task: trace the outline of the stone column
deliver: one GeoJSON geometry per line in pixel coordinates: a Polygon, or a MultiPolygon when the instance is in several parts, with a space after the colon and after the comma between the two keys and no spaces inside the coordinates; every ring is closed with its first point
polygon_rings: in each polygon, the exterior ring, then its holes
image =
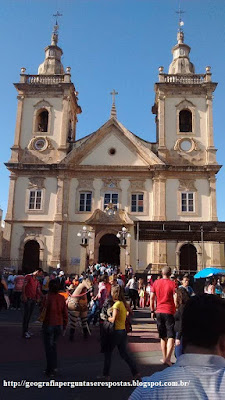
{"type": "Polygon", "coordinates": [[[61,132],[60,145],[58,149],[58,150],[65,151],[67,150],[67,146],[68,128],[68,121],[69,105],[69,101],[70,97],[66,95],[66,96],[63,97],[63,104],[62,117],[61,132]]]}
{"type": "Polygon", "coordinates": [[[218,220],[217,216],[217,212],[216,195],[216,178],[213,176],[209,178],[209,186],[210,196],[210,219],[216,221],[218,220]]]}
{"type": "Polygon", "coordinates": [[[180,251],[176,251],[176,270],[179,271],[180,269],[180,251]]]}
{"type": "Polygon", "coordinates": [[[20,142],[22,123],[23,108],[24,102],[24,96],[20,95],[18,96],[17,97],[18,101],[17,114],[16,120],[15,137],[14,144],[11,149],[12,150],[10,162],[17,162],[19,157],[19,153],[18,153],[20,146],[20,142]]]}
{"type": "Polygon", "coordinates": [[[125,274],[123,273],[125,273],[126,259],[126,253],[127,245],[126,247],[124,246],[120,246],[120,269],[121,273],[125,274]]]}
{"type": "Polygon", "coordinates": [[[80,245],[80,263],[79,274],[80,274],[84,271],[86,270],[87,251],[87,247],[89,246],[85,245],[80,245]]]}

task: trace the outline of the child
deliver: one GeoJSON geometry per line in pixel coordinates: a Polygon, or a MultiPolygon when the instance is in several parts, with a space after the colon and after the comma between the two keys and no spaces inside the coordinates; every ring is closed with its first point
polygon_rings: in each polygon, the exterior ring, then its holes
{"type": "Polygon", "coordinates": [[[145,306],[145,293],[144,286],[141,286],[139,294],[139,299],[140,297],[139,302],[140,308],[144,308],[145,306]]]}

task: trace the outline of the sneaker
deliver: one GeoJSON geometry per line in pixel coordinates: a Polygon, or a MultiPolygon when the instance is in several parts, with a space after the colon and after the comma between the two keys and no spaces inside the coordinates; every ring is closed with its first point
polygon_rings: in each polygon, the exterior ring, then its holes
{"type": "Polygon", "coordinates": [[[35,335],[31,332],[29,331],[28,331],[27,333],[31,336],[35,335]]]}
{"type": "Polygon", "coordinates": [[[29,332],[24,332],[26,333],[22,336],[26,339],[30,339],[31,338],[31,334],[30,336],[29,332]]]}

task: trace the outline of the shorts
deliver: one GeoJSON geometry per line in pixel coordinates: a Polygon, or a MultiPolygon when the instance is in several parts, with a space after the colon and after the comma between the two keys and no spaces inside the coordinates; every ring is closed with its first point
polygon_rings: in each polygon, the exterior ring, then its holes
{"type": "Polygon", "coordinates": [[[156,315],[157,323],[157,327],[159,335],[159,338],[163,339],[170,338],[175,338],[174,326],[175,322],[174,317],[172,314],[161,313],[157,313],[156,315]]]}

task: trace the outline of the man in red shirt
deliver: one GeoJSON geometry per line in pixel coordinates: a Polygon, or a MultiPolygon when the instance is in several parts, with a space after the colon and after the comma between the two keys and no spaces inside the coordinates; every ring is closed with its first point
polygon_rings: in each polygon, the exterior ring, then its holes
{"type": "Polygon", "coordinates": [[[162,279],[156,280],[152,287],[150,298],[150,303],[151,315],[156,311],[157,324],[160,340],[161,338],[161,348],[163,356],[162,362],[167,365],[171,366],[171,356],[173,351],[175,334],[174,333],[174,319],[175,309],[174,296],[176,288],[175,282],[170,280],[171,271],[170,267],[165,266],[162,270],[162,279]],[[155,301],[155,297],[157,304],[156,310],[154,309],[155,301]]]}
{"type": "Polygon", "coordinates": [[[24,303],[24,313],[23,317],[22,336],[27,339],[31,337],[30,333],[28,330],[28,325],[36,303],[36,301],[39,301],[42,295],[41,291],[41,287],[39,282],[37,278],[42,276],[43,275],[43,271],[40,267],[34,272],[25,276],[24,283],[22,290],[22,300],[24,303]]]}

